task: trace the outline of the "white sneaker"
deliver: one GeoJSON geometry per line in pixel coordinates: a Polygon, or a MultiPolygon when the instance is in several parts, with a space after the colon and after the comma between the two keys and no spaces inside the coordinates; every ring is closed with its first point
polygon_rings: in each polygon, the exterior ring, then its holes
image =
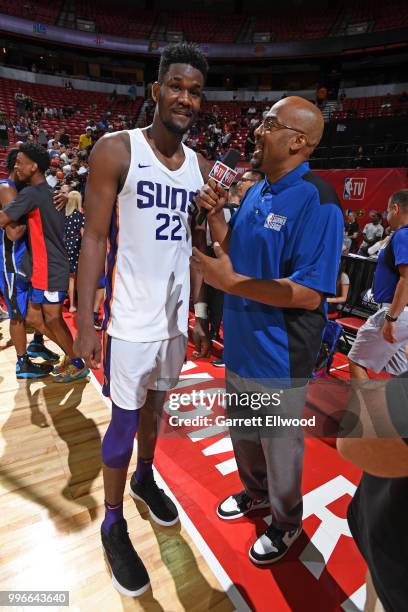
{"type": "Polygon", "coordinates": [[[256,499],[249,497],[245,490],[241,492],[230,496],[220,503],[217,509],[217,514],[221,519],[228,520],[236,519],[241,517],[252,511],[270,507],[268,500],[264,498],[256,499]]]}
{"type": "Polygon", "coordinates": [[[284,531],[277,529],[274,525],[270,525],[260,537],[255,542],[252,546],[249,552],[250,559],[257,565],[262,565],[274,563],[283,557],[302,532],[302,526],[292,531],[284,531]]]}

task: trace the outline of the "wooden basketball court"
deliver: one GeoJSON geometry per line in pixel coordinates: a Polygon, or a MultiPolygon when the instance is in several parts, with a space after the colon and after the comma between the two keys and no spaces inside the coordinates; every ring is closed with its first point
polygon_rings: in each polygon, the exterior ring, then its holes
{"type": "MultiPolygon", "coordinates": [[[[103,556],[99,532],[104,512],[101,461],[101,442],[109,422],[109,410],[94,383],[81,381],[71,385],[60,385],[47,378],[43,381],[17,381],[15,375],[15,352],[12,346],[0,351],[0,499],[1,503],[0,526],[1,553],[0,590],[62,590],[70,592],[70,610],[87,611],[145,610],[190,611],[215,610],[221,612],[235,608],[183,525],[163,529],[152,521],[144,507],[137,505],[129,496],[125,496],[124,511],[131,537],[150,574],[152,589],[138,599],[123,597],[113,589],[103,556]]],[[[1,345],[8,340],[8,321],[0,322],[1,345]]]]}

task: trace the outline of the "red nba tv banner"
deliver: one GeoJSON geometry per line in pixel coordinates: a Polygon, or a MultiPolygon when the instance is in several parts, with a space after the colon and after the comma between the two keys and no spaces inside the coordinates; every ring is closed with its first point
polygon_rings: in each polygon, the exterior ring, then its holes
{"type": "MultiPolygon", "coordinates": [[[[347,169],[315,170],[314,172],[320,176],[335,188],[344,212],[348,209],[356,212],[360,221],[369,222],[368,214],[372,209],[382,213],[386,210],[388,200],[391,194],[408,186],[407,170],[403,168],[371,168],[367,169],[347,169]]],[[[247,162],[239,164],[239,175],[250,167],[247,162]]]]}
{"type": "Polygon", "coordinates": [[[334,170],[316,170],[315,172],[334,187],[340,200],[343,210],[349,209],[356,212],[361,221],[368,221],[368,213],[373,210],[383,213],[386,209],[389,197],[396,191],[408,187],[407,170],[402,168],[384,168],[378,169],[371,168],[367,169],[334,170]]]}

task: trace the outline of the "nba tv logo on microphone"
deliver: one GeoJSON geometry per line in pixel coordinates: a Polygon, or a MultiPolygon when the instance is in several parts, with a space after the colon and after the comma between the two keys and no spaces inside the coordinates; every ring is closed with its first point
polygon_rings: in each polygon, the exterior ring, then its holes
{"type": "Polygon", "coordinates": [[[233,181],[237,175],[238,171],[231,168],[225,164],[221,161],[217,161],[212,168],[208,178],[213,178],[216,182],[220,183],[224,188],[229,189],[233,181]]]}

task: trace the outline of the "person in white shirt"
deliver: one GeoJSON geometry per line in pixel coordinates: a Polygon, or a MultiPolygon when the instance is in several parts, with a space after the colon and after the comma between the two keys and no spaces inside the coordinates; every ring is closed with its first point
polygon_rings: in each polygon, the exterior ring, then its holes
{"type": "Polygon", "coordinates": [[[358,252],[359,255],[366,256],[368,255],[368,249],[374,245],[374,244],[382,239],[384,232],[384,228],[381,222],[382,217],[381,214],[375,211],[370,212],[371,223],[366,224],[363,230],[363,241],[358,252]]]}
{"type": "Polygon", "coordinates": [[[49,186],[50,186],[53,190],[58,182],[58,179],[56,175],[57,171],[57,168],[55,167],[50,167],[50,173],[46,178],[46,180],[49,186]]]}

